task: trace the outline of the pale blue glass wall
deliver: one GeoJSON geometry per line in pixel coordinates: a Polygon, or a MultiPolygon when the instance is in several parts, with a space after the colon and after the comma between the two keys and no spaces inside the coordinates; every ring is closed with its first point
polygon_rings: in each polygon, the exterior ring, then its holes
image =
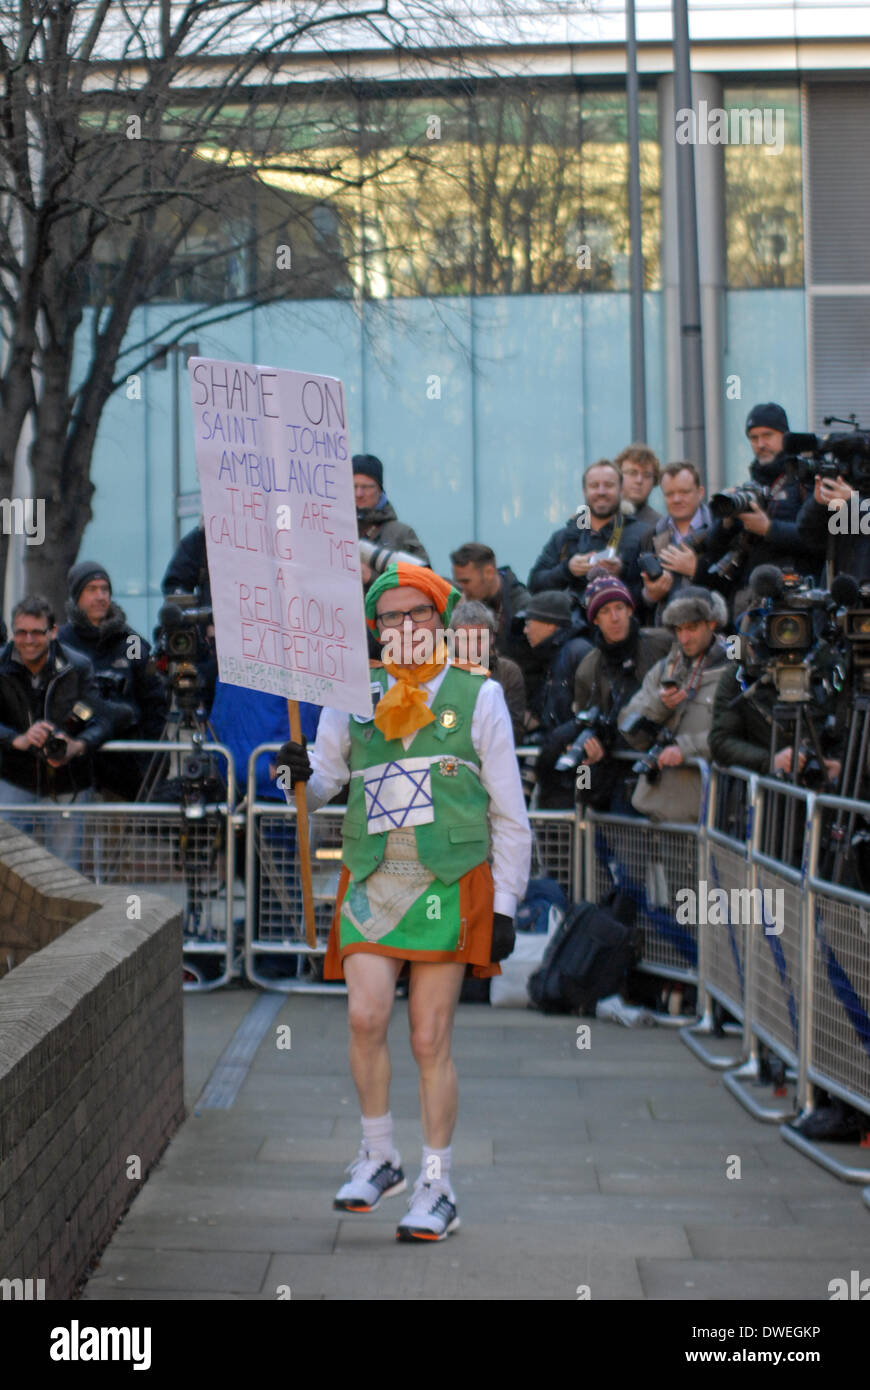
{"type": "MultiPolygon", "coordinates": [[[[415,527],[438,569],[449,574],[449,551],[470,538],[487,542],[523,579],[548,537],[581,500],[580,476],[587,463],[615,453],[630,440],[628,295],[605,293],[445,300],[395,300],[366,304],[362,321],[347,304],[332,301],[286,302],[195,333],[201,354],[336,375],[345,383],[353,452],[374,452],[384,461],[386,489],[400,517],[415,527]]],[[[140,382],[113,397],[102,419],[93,465],[94,517],[84,536],[80,556],[99,559],[110,571],[116,596],[134,625],[149,636],[161,602],[160,582],[173,549],[173,370],[143,371],[140,382]]],[[[747,453],[742,431],[746,410],[755,400],[778,399],[802,427],[806,376],[802,291],[729,291],[724,369],[741,375],[741,400],[728,404],[726,439],[730,480],[745,476],[747,453]]],[[[649,443],[661,454],[665,435],[661,296],[652,292],[645,297],[649,443]]],[[[181,492],[196,491],[186,371],[179,373],[181,492]]],[[[164,332],[178,310],[157,305],[142,311],[131,331],[131,342],[164,332]]]]}

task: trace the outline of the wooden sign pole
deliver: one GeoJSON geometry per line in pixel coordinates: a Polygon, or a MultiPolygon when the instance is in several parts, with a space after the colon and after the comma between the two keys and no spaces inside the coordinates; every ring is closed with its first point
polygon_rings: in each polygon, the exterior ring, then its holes
{"type": "MultiPolygon", "coordinates": [[[[305,781],[297,781],[294,788],[297,816],[297,845],[302,884],[303,908],[307,943],[311,948],[316,947],[316,936],[314,911],[306,787],[305,781]]],[[[301,718],[298,701],[287,699],[291,741],[302,744],[301,718]]]]}

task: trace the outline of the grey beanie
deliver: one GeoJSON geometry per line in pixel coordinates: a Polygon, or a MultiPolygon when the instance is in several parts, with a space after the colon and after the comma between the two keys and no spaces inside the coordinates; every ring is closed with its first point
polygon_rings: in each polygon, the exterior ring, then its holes
{"type": "Polygon", "coordinates": [[[572,598],[567,592],[560,590],[544,590],[532,595],[530,601],[526,604],[524,618],[567,627],[571,625],[572,617],[572,598]]]}
{"type": "Polygon", "coordinates": [[[69,596],[76,603],[86,584],[95,579],[104,579],[109,585],[110,593],[112,588],[109,576],[105,568],[96,562],[87,560],[78,562],[71,567],[68,573],[69,596]]]}
{"type": "Polygon", "coordinates": [[[663,626],[673,629],[680,624],[699,621],[715,621],[717,627],[721,628],[726,624],[728,617],[725,601],[719,593],[695,586],[687,586],[679,591],[663,610],[661,621],[663,626]]]}

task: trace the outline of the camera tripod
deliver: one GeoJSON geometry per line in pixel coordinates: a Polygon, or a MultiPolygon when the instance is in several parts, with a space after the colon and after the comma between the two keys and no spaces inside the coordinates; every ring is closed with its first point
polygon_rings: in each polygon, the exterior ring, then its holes
{"type": "MultiPolygon", "coordinates": [[[[824,755],[820,735],[814,718],[805,701],[793,703],[778,701],[773,708],[771,718],[770,749],[770,765],[772,769],[778,747],[793,746],[792,770],[786,779],[791,786],[800,785],[800,753],[809,746],[820,770],[824,771],[824,755]]],[[[765,819],[762,828],[762,844],[766,852],[778,849],[777,856],[789,864],[800,863],[805,820],[804,804],[795,797],[784,798],[784,806],[765,799],[765,819]]]]}
{"type": "MultiPolygon", "coordinates": [[[[860,801],[867,763],[867,755],[870,744],[870,694],[859,694],[853,703],[846,749],[837,794],[844,799],[860,801]]],[[[853,884],[857,883],[858,873],[855,854],[856,824],[862,813],[839,807],[829,831],[827,851],[824,863],[824,878],[835,884],[841,883],[848,868],[853,884]]]]}

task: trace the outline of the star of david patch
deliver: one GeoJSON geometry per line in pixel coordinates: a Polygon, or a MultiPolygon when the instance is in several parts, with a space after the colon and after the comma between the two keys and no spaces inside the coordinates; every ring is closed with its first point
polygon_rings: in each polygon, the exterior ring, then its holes
{"type": "Polygon", "coordinates": [[[371,835],[390,830],[431,823],[434,819],[430,760],[426,758],[407,758],[400,762],[390,762],[367,769],[364,775],[364,789],[368,830],[371,835]]]}

